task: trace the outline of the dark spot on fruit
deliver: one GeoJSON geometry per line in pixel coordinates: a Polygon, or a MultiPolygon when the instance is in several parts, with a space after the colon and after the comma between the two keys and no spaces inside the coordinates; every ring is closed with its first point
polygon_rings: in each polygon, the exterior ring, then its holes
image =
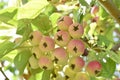
{"type": "Polygon", "coordinates": [[[65,75],[65,80],[68,80],[69,78],[69,76],[65,75]]]}
{"type": "Polygon", "coordinates": [[[100,30],[100,33],[103,33],[103,30],[100,30]]]}
{"type": "Polygon", "coordinates": [[[48,68],[45,66],[41,67],[45,70],[48,68]]]}
{"type": "Polygon", "coordinates": [[[33,53],[33,55],[36,59],[37,58],[35,53],[33,53]]]}
{"type": "Polygon", "coordinates": [[[101,71],[95,70],[95,74],[97,74],[101,71]]]}
{"type": "Polygon", "coordinates": [[[30,35],[29,39],[30,38],[31,41],[33,39],[33,35],[30,35]]]}
{"type": "Polygon", "coordinates": [[[45,42],[44,41],[43,46],[46,48],[47,47],[47,43],[45,42]]]}
{"type": "Polygon", "coordinates": [[[77,52],[77,48],[75,47],[74,46],[73,50],[76,54],[77,52]]]}
{"type": "Polygon", "coordinates": [[[55,57],[53,61],[57,64],[58,63],[58,59],[55,57]]]}
{"type": "Polygon", "coordinates": [[[76,26],[75,25],[73,30],[76,31],[80,28],[78,28],[79,25],[76,26]]]}
{"type": "Polygon", "coordinates": [[[59,29],[56,31],[59,32],[61,30],[59,29]]]}
{"type": "Polygon", "coordinates": [[[57,77],[58,76],[54,73],[53,72],[51,77],[52,79],[57,77]]]}
{"type": "Polygon", "coordinates": [[[75,68],[75,64],[71,64],[70,66],[72,70],[75,68]]]}
{"type": "Polygon", "coordinates": [[[62,35],[59,36],[58,34],[57,38],[58,36],[57,40],[59,41],[63,41],[62,36],[62,35]]]}

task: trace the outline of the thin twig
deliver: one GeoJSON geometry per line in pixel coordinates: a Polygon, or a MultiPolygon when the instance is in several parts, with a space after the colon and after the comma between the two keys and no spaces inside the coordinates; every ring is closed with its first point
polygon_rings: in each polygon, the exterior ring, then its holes
{"type": "Polygon", "coordinates": [[[5,80],[9,80],[9,79],[3,71],[1,66],[0,68],[0,72],[1,71],[5,78],[5,80]]]}
{"type": "Polygon", "coordinates": [[[120,24],[120,9],[119,11],[117,7],[112,0],[97,0],[102,4],[100,5],[104,5],[103,6],[106,10],[107,11],[108,11],[110,15],[112,15],[119,24],[120,24]]]}

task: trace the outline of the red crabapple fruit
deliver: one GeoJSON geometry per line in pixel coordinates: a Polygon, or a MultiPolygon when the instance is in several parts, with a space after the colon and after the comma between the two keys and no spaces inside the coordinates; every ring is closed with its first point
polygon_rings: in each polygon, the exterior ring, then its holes
{"type": "Polygon", "coordinates": [[[56,48],[53,52],[54,60],[55,63],[61,65],[65,65],[66,64],[68,59],[68,55],[65,49],[61,47],[56,48]]]}
{"type": "Polygon", "coordinates": [[[95,14],[94,15],[99,11],[99,7],[96,5],[92,7],[91,10],[91,14],[95,14]]]}
{"type": "Polygon", "coordinates": [[[39,47],[42,52],[48,52],[54,50],[55,44],[54,40],[52,38],[48,36],[43,36],[39,44],[39,47]]]}
{"type": "Polygon", "coordinates": [[[72,18],[69,17],[69,16],[65,16],[59,19],[57,24],[59,29],[62,30],[68,30],[68,27],[73,23],[72,18]]]}
{"type": "Polygon", "coordinates": [[[41,69],[45,70],[49,70],[53,68],[53,64],[51,58],[50,58],[47,56],[41,56],[38,61],[38,64],[41,69]]]}
{"type": "Polygon", "coordinates": [[[59,31],[55,34],[54,39],[55,37],[55,41],[58,45],[63,47],[67,45],[71,38],[68,32],[66,31],[59,31]]]}
{"type": "Polygon", "coordinates": [[[38,45],[41,40],[42,37],[42,33],[39,31],[33,31],[30,35],[29,37],[30,39],[31,44],[34,45],[38,45]]]}
{"type": "Polygon", "coordinates": [[[102,68],[102,67],[101,63],[95,60],[90,62],[89,62],[86,67],[86,71],[91,75],[94,76],[99,74],[102,68]]]}
{"type": "Polygon", "coordinates": [[[81,38],[82,34],[83,36],[84,30],[83,26],[78,23],[72,23],[74,24],[70,25],[69,30],[68,28],[69,34],[73,37],[71,38],[77,39],[81,38]]]}
{"type": "Polygon", "coordinates": [[[69,63],[70,68],[74,71],[77,72],[81,71],[85,64],[85,62],[81,57],[77,56],[72,56],[74,57],[70,58],[69,63]]]}
{"type": "Polygon", "coordinates": [[[67,48],[67,50],[70,55],[78,55],[78,56],[83,54],[84,53],[85,47],[84,43],[80,40],[73,39],[68,43],[67,48]]]}

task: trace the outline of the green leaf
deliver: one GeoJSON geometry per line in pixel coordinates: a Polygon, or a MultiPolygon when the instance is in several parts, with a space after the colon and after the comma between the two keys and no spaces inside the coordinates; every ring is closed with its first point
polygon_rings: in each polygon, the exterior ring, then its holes
{"type": "Polygon", "coordinates": [[[41,68],[33,69],[31,67],[31,72],[32,74],[36,74],[42,72],[43,70],[41,68]]]}
{"type": "Polygon", "coordinates": [[[57,9],[53,4],[49,4],[44,8],[46,9],[42,12],[49,16],[54,12],[58,10],[57,9]]]}
{"type": "Polygon", "coordinates": [[[18,23],[18,27],[16,33],[17,34],[19,34],[23,36],[23,41],[27,40],[29,38],[29,34],[32,32],[32,28],[31,25],[30,20],[26,19],[22,20],[19,20],[18,23]]]}
{"type": "Polygon", "coordinates": [[[61,15],[60,13],[54,13],[50,16],[50,20],[53,26],[58,26],[56,24],[61,15]]]}
{"type": "Polygon", "coordinates": [[[5,60],[10,61],[8,62],[13,62],[14,59],[17,54],[17,50],[14,50],[10,52],[0,59],[4,61],[5,60]]]}
{"type": "Polygon", "coordinates": [[[31,75],[29,79],[27,80],[36,80],[36,79],[35,75],[31,75]]]}
{"type": "Polygon", "coordinates": [[[97,60],[98,59],[95,51],[90,51],[87,57],[88,57],[88,61],[97,60]]]}
{"type": "Polygon", "coordinates": [[[33,19],[38,16],[41,12],[42,9],[47,5],[48,5],[48,4],[47,0],[32,0],[30,1],[23,6],[18,9],[18,13],[17,18],[18,20],[23,19],[33,19]]]}
{"type": "Polygon", "coordinates": [[[43,73],[44,71],[43,70],[39,68],[40,69],[35,69],[35,72],[33,72],[34,70],[31,72],[32,74],[29,79],[30,80],[41,80],[42,78],[43,73]],[[38,70],[38,71],[37,72],[37,70],[38,70]]]}
{"type": "Polygon", "coordinates": [[[14,63],[16,68],[19,70],[20,74],[22,74],[28,62],[30,56],[32,55],[30,50],[26,49],[22,50],[22,51],[18,53],[14,59],[14,63]]]}
{"type": "Polygon", "coordinates": [[[110,40],[105,37],[107,36],[99,35],[98,37],[99,41],[98,39],[98,45],[109,47],[111,45],[111,41],[110,40]]]}
{"type": "Polygon", "coordinates": [[[102,69],[101,76],[105,77],[106,78],[112,78],[112,77],[114,73],[116,68],[116,64],[112,59],[108,58],[106,58],[106,62],[102,62],[102,69]]]}
{"type": "Polygon", "coordinates": [[[120,55],[119,55],[112,51],[107,51],[107,52],[112,60],[116,62],[116,63],[120,63],[120,55]]]}
{"type": "Polygon", "coordinates": [[[84,0],[79,0],[80,4],[84,6],[88,6],[88,3],[84,0]]]}
{"type": "Polygon", "coordinates": [[[16,15],[17,11],[17,8],[15,7],[8,7],[10,8],[2,9],[0,12],[0,21],[6,22],[6,24],[9,20],[14,19],[12,18],[16,15]]]}
{"type": "Polygon", "coordinates": [[[23,35],[26,30],[26,27],[30,27],[28,26],[29,22],[28,23],[29,20],[28,19],[24,19],[22,20],[18,20],[17,28],[18,26],[16,33],[22,35],[23,35]]]}
{"type": "Polygon", "coordinates": [[[39,16],[32,20],[33,25],[35,25],[38,29],[39,30],[43,33],[47,32],[48,30],[52,28],[52,26],[51,21],[50,21],[48,16],[44,14],[40,14],[39,16]]]}
{"type": "Polygon", "coordinates": [[[108,17],[108,14],[104,8],[100,6],[99,13],[99,14],[102,18],[107,19],[106,17],[108,17]]]}
{"type": "Polygon", "coordinates": [[[76,22],[81,23],[81,21],[82,21],[84,16],[82,11],[79,12],[79,10],[73,10],[73,17],[75,21],[76,22]]]}
{"type": "Polygon", "coordinates": [[[0,9],[3,9],[4,5],[5,7],[5,2],[0,2],[0,9]]]}
{"type": "Polygon", "coordinates": [[[90,80],[97,80],[95,76],[90,76],[90,80]]]}
{"type": "Polygon", "coordinates": [[[43,80],[50,80],[50,78],[51,70],[46,70],[43,72],[42,79],[43,80]]]}
{"type": "MultiPolygon", "coordinates": [[[[42,80],[43,71],[41,72],[36,74],[36,80],[42,80]]],[[[49,80],[49,79],[48,78],[48,80],[49,80]]]]}
{"type": "Polygon", "coordinates": [[[110,25],[106,27],[110,27],[105,29],[105,34],[104,34],[107,39],[111,41],[113,41],[113,33],[115,28],[114,25],[110,24],[112,25],[110,25]]]}
{"type": "Polygon", "coordinates": [[[13,37],[11,36],[0,36],[0,39],[3,40],[8,40],[13,37]]]}
{"type": "Polygon", "coordinates": [[[1,58],[7,54],[14,49],[15,44],[9,41],[4,41],[6,42],[0,43],[0,58],[1,58]]]}

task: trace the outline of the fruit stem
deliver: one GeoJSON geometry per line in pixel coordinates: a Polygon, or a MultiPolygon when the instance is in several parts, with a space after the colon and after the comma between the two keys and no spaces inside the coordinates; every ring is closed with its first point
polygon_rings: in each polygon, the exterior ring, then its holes
{"type": "Polygon", "coordinates": [[[25,48],[30,48],[37,47],[39,45],[36,45],[32,46],[20,46],[14,49],[25,48]]]}
{"type": "Polygon", "coordinates": [[[118,23],[120,24],[120,10],[118,10],[117,6],[114,4],[112,0],[98,0],[103,7],[109,12],[109,14],[113,16],[118,23]],[[114,10],[114,11],[113,12],[113,10],[114,10]]]}
{"type": "Polygon", "coordinates": [[[52,28],[43,34],[45,34],[45,35],[51,32],[58,27],[56,26],[52,28]]]}

